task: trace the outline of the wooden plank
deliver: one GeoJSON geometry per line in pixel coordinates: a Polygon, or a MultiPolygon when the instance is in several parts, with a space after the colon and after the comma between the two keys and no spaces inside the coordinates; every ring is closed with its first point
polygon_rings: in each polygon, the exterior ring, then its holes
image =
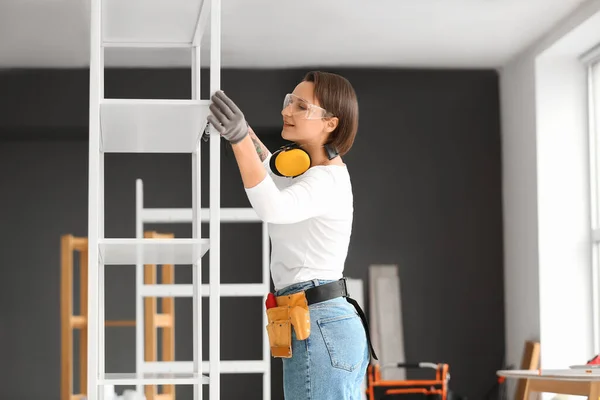
{"type": "MultiPolygon", "coordinates": [[[[87,322],[88,310],[88,250],[86,245],[85,250],[80,252],[80,313],[85,319],[87,322]]],[[[87,387],[87,359],[88,341],[87,332],[88,334],[87,323],[79,330],[79,335],[80,339],[79,344],[79,350],[80,387],[83,392],[87,387]]]]}
{"type": "Polygon", "coordinates": [[[79,398],[86,398],[85,394],[76,395],[72,393],[74,377],[73,360],[74,352],[73,329],[79,329],[80,342],[79,347],[79,358],[80,362],[79,379],[81,388],[87,388],[87,268],[87,247],[88,243],[87,238],[80,238],[70,234],[61,236],[61,396],[61,400],[69,400],[79,398]],[[74,283],[73,279],[74,271],[74,251],[79,251],[80,275],[80,303],[81,315],[73,315],[74,301],[73,295],[74,283]]]}
{"type": "Polygon", "coordinates": [[[590,382],[589,392],[588,395],[588,399],[592,399],[596,400],[600,398],[600,382],[590,382]]]}
{"type": "MultiPolygon", "coordinates": [[[[145,361],[157,361],[157,326],[156,322],[157,310],[157,299],[154,297],[146,297],[144,300],[144,349],[145,361]]],[[[156,270],[156,265],[152,264],[148,264],[144,266],[144,284],[156,284],[157,279],[156,270]]],[[[145,395],[147,400],[155,400],[155,396],[158,394],[157,385],[145,385],[145,395]]],[[[144,233],[144,238],[153,238],[156,232],[149,231],[144,233]]]]}
{"type": "MultiPolygon", "coordinates": [[[[539,368],[540,350],[540,346],[539,342],[533,341],[526,341],[524,347],[521,363],[521,370],[535,370],[539,368]]],[[[515,396],[515,400],[526,400],[526,393],[527,379],[518,379],[517,386],[515,396]]]]}
{"type": "MultiPolygon", "coordinates": [[[[146,361],[158,361],[157,346],[157,328],[163,328],[162,351],[162,356],[161,361],[174,361],[174,298],[161,298],[161,313],[158,313],[156,297],[148,297],[144,299],[145,305],[145,337],[146,361]]],[[[158,394],[158,385],[147,385],[145,388],[146,400],[174,400],[175,396],[175,389],[174,385],[162,385],[163,394],[158,394]]],[[[174,265],[163,265],[161,269],[161,284],[174,284],[174,265]]],[[[157,284],[157,265],[145,265],[144,278],[144,284],[157,284]]],[[[144,232],[144,238],[169,239],[174,238],[174,234],[170,233],[163,234],[152,231],[144,232]]]]}
{"type": "MultiPolygon", "coordinates": [[[[162,361],[175,361],[175,326],[174,322],[175,316],[175,303],[173,297],[166,297],[162,299],[161,309],[162,313],[168,315],[171,321],[170,326],[162,328],[162,361]]],[[[175,284],[175,272],[174,265],[163,265],[161,268],[161,284],[175,284]]],[[[175,385],[162,385],[162,394],[156,397],[155,400],[174,400],[175,396],[175,385]]],[[[173,234],[169,234],[168,237],[173,237],[173,234]]]]}
{"type": "Polygon", "coordinates": [[[536,378],[534,379],[529,379],[528,386],[529,392],[548,393],[565,394],[581,396],[587,396],[590,392],[590,381],[576,381],[552,379],[542,379],[536,378]]]}
{"type": "Polygon", "coordinates": [[[73,368],[72,364],[73,352],[72,316],[73,310],[73,300],[72,295],[73,287],[72,283],[73,277],[73,235],[63,235],[61,238],[61,287],[60,293],[61,315],[61,400],[71,400],[73,368]]]}

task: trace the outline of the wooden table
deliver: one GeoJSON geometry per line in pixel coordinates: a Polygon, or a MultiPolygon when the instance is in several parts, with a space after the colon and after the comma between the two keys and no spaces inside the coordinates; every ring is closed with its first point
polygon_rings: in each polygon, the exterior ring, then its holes
{"type": "Polygon", "coordinates": [[[543,393],[551,393],[571,395],[586,396],[590,400],[598,400],[600,397],[600,370],[568,369],[561,369],[545,370],[503,370],[497,371],[497,375],[510,379],[524,379],[526,382],[525,394],[524,398],[529,399],[530,394],[534,392],[543,393]]]}

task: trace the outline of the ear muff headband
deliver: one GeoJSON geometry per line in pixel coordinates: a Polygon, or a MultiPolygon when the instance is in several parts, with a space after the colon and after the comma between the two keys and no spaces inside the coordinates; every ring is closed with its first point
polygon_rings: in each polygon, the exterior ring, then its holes
{"type": "Polygon", "coordinates": [[[308,170],[311,164],[310,155],[296,144],[293,144],[284,146],[273,154],[270,161],[270,165],[271,169],[276,175],[286,177],[296,177],[302,174],[308,170]]]}

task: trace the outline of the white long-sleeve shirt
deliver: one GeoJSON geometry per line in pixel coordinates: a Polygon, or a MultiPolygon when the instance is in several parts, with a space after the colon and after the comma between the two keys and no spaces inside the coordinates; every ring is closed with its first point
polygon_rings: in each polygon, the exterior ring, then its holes
{"type": "Polygon", "coordinates": [[[297,178],[286,178],[275,175],[269,167],[271,153],[263,163],[267,171],[267,175],[259,184],[246,190],[249,201],[261,220],[267,222],[272,245],[271,260],[271,273],[276,291],[292,284],[315,279],[334,280],[342,278],[352,229],[353,215],[353,193],[349,174],[346,166],[314,166],[297,178]]]}

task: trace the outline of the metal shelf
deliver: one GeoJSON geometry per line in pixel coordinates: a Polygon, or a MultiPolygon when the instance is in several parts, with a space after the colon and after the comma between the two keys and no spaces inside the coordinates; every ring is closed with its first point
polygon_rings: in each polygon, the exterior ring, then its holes
{"type": "Polygon", "coordinates": [[[199,263],[201,258],[209,249],[209,239],[133,239],[103,239],[99,240],[99,253],[103,264],[108,265],[164,264],[174,264],[187,265],[199,263]]]}
{"type": "MultiPolygon", "coordinates": [[[[102,16],[102,42],[104,46],[117,45],[138,46],[142,45],[171,46],[190,46],[196,34],[205,30],[207,26],[207,18],[201,19],[200,16],[203,8],[207,9],[210,1],[197,0],[193,1],[185,0],[104,0],[102,16]]],[[[208,14],[207,10],[203,11],[208,14]]]]}
{"type": "Polygon", "coordinates": [[[120,99],[104,99],[100,104],[101,136],[101,151],[111,153],[193,153],[206,127],[210,101],[206,100],[142,100],[120,99]]]}

